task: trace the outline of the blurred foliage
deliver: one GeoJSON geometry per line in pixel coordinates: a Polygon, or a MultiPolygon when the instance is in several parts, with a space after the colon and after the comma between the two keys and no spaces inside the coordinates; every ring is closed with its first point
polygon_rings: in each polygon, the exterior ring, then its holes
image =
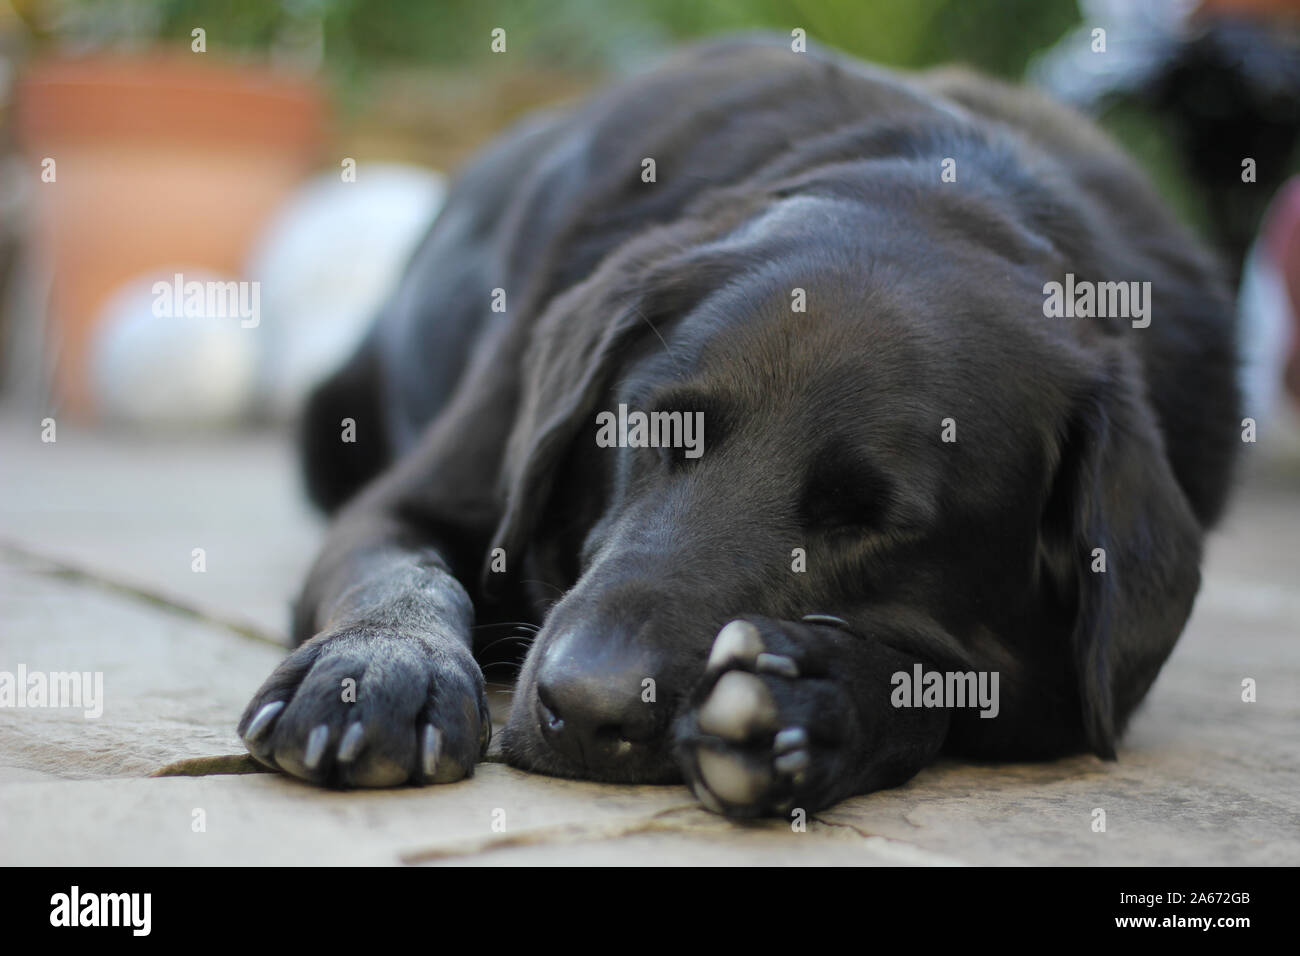
{"type": "Polygon", "coordinates": [[[812,39],[884,64],[911,67],[959,59],[1003,76],[1018,76],[1032,54],[1050,44],[1079,19],[1074,0],[439,0],[15,0],[39,33],[85,45],[135,43],[145,35],[188,43],[192,28],[205,27],[210,49],[234,50],[249,54],[320,47],[323,65],[336,79],[357,80],[378,69],[393,66],[468,67],[488,59],[491,29],[505,27],[511,52],[565,71],[619,71],[667,46],[695,36],[746,29],[772,29],[786,34],[802,26],[812,39]]]}
{"type": "Polygon", "coordinates": [[[1129,102],[1111,102],[1099,120],[1102,126],[1132,156],[1141,164],[1163,198],[1187,224],[1207,235],[1210,231],[1210,219],[1205,197],[1197,188],[1188,172],[1170,131],[1148,110],[1129,102]]]}
{"type": "Polygon", "coordinates": [[[1033,54],[1049,46],[1079,20],[1075,0],[11,0],[41,47],[76,53],[98,50],[139,50],[156,44],[188,51],[193,29],[204,28],[208,53],[320,75],[334,91],[334,103],[350,123],[368,119],[394,124],[375,115],[376,106],[392,111],[395,96],[408,97],[420,86],[465,110],[460,92],[478,82],[503,83],[514,77],[513,106],[479,110],[502,121],[539,104],[565,98],[607,76],[644,69],[670,49],[696,37],[747,30],[768,30],[787,36],[797,26],[813,41],[886,65],[909,68],[959,60],[1004,77],[1019,77],[1033,54]],[[491,51],[492,30],[506,29],[507,57],[491,51]]]}

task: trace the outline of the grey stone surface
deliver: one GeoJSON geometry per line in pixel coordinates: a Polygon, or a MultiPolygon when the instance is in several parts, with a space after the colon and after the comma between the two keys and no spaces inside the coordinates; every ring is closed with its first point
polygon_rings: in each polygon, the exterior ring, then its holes
{"type": "MultiPolygon", "coordinates": [[[[280,657],[285,607],[319,539],[319,525],[300,502],[286,441],[275,435],[151,438],[61,430],[55,447],[40,444],[36,425],[8,415],[0,420],[0,668],[104,673],[104,714],[91,720],[75,710],[0,708],[0,863],[127,864],[309,863],[450,865],[547,864],[833,864],[866,865],[1031,864],[1297,864],[1300,860],[1300,600],[1295,584],[1300,526],[1300,472],[1292,464],[1250,469],[1234,510],[1211,542],[1203,589],[1192,622],[1124,741],[1116,764],[1084,756],[1045,764],[985,765],[943,761],[901,788],[851,800],[808,821],[805,833],[782,821],[736,825],[701,810],[682,787],[623,787],[543,778],[485,762],[470,780],[444,787],[356,793],[321,792],[271,773],[148,776],[181,760],[180,772],[247,769],[243,762],[211,759],[241,753],[233,727],[248,696],[280,657]],[[208,572],[191,572],[191,548],[207,549],[208,572]],[[1257,680],[1258,701],[1241,701],[1242,679],[1257,680]],[[1106,811],[1106,832],[1091,829],[1096,809],[1106,811]],[[194,832],[195,810],[202,810],[206,830],[194,832]]],[[[493,711],[501,715],[507,696],[497,692],[493,711]]]]}
{"type": "Polygon", "coordinates": [[[149,435],[117,430],[93,431],[59,423],[56,443],[41,442],[39,420],[0,413],[0,541],[208,612],[221,619],[280,635],[287,628],[289,599],[313,557],[320,526],[301,493],[290,439],[273,433],[192,435],[184,433],[149,435]],[[205,551],[206,572],[192,571],[195,548],[205,551]]]}
{"type": "Polygon", "coordinates": [[[71,583],[49,573],[50,566],[0,555],[0,669],[12,673],[22,664],[31,672],[103,673],[103,713],[87,719],[84,708],[0,708],[0,782],[12,767],[67,778],[146,775],[171,762],[187,758],[235,753],[243,748],[234,732],[234,721],[255,689],[283,655],[280,649],[181,614],[84,583],[71,583]]]}

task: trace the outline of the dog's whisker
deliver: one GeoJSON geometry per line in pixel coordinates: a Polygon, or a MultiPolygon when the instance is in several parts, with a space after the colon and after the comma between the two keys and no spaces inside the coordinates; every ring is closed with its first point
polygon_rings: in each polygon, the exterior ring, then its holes
{"type": "Polygon", "coordinates": [[[521,581],[522,584],[534,584],[554,590],[562,599],[566,593],[564,589],[552,583],[536,579],[529,579],[521,581]]]}
{"type": "Polygon", "coordinates": [[[515,641],[527,645],[532,643],[532,638],[519,635],[510,635],[505,637],[492,641],[477,652],[476,656],[480,657],[492,649],[501,644],[511,641],[515,641]]]}
{"type": "Polygon", "coordinates": [[[640,318],[641,318],[663,345],[666,353],[677,367],[679,372],[683,371],[681,364],[673,353],[667,342],[650,320],[638,306],[632,303],[631,307],[633,312],[640,318]]]}
{"type": "Polygon", "coordinates": [[[471,630],[480,630],[490,628],[512,627],[512,628],[529,630],[534,633],[541,631],[541,626],[530,622],[518,621],[503,621],[486,623],[472,626],[471,630]]]}

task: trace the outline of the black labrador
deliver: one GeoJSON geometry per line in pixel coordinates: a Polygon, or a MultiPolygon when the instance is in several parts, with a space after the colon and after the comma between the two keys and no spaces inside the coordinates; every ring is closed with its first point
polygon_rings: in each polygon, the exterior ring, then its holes
{"type": "Polygon", "coordinates": [[[628,782],[686,781],[706,807],[739,816],[813,809],[908,780],[940,752],[1021,761],[1088,750],[1106,758],[1179,637],[1198,589],[1202,536],[1223,509],[1239,426],[1232,305],[1216,264],[1173,219],[1132,164],[1084,120],[1027,92],[957,71],[902,76],[824,52],[793,52],[786,41],[740,38],[701,46],[574,109],[529,119],[496,142],[461,175],[400,286],[352,360],[311,396],[304,423],[306,471],[314,500],[337,516],[295,609],[295,649],[253,696],[238,730],[257,760],[313,783],[346,787],[451,782],[471,774],[491,735],[481,662],[514,622],[540,624],[523,661],[501,747],[512,765],[548,774],[628,782]]]}

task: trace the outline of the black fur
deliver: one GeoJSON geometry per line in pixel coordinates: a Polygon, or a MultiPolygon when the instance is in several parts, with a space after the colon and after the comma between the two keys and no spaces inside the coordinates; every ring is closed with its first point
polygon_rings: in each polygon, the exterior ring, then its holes
{"type": "Polygon", "coordinates": [[[910,778],[940,751],[1003,759],[1040,759],[1085,749],[1107,757],[1180,634],[1198,588],[1201,536],[1223,509],[1239,423],[1230,301],[1215,265],[1165,211],[1135,168],[1083,120],[1028,93],[959,72],[903,77],[824,53],[794,54],[782,43],[741,39],[698,48],[569,112],[534,119],[507,134],[465,173],[359,356],[312,397],[305,429],[309,482],[318,503],[342,507],[297,606],[297,649],[252,700],[239,727],[258,759],[320,784],[373,785],[451,779],[469,773],[486,742],[482,676],[474,655],[517,621],[542,625],[522,667],[503,745],[511,763],[545,773],[629,781],[688,780],[710,805],[738,815],[815,807],[910,778]],[[704,665],[718,629],[735,618],[752,622],[770,658],[750,668],[774,710],[771,726],[742,741],[720,740],[700,727],[700,712],[721,676],[704,665]],[[704,412],[704,454],[596,447],[596,414],[619,407],[704,412]],[[1001,714],[891,706],[891,675],[914,667],[999,673],[1001,714]],[[1082,280],[1152,282],[1152,320],[1044,317],[1044,284],[1070,272],[1082,280]],[[705,751],[731,758],[754,785],[744,799],[713,794],[699,763],[705,751]],[[806,731],[807,767],[781,773],[772,728],[806,731]],[[358,420],[359,445],[335,442],[343,416],[358,420]],[[342,760],[336,749],[354,723],[365,744],[342,760]],[[276,700],[287,705],[249,733],[254,716],[276,700]],[[339,701],[346,676],[359,682],[356,703],[339,701]],[[791,311],[792,289],[806,290],[807,312],[791,311]],[[642,159],[656,160],[657,182],[642,182],[642,159]],[[1093,548],[1106,549],[1107,572],[1092,571],[1093,548]],[[944,159],[956,159],[957,182],[940,180],[944,159]],[[491,311],[495,288],[506,290],[506,312],[491,311]],[[941,440],[944,419],[954,419],[958,441],[941,440]],[[792,550],[806,552],[806,572],[792,571],[792,550]]]}

